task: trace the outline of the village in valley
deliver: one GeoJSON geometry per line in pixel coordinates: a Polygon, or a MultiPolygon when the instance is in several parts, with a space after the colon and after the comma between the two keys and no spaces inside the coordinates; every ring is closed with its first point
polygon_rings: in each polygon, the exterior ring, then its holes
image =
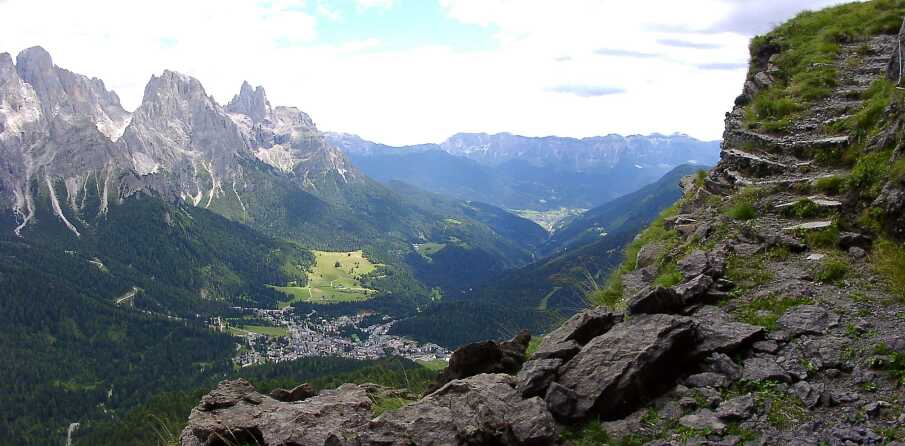
{"type": "Polygon", "coordinates": [[[394,356],[420,362],[448,361],[450,351],[435,344],[425,344],[406,338],[389,334],[390,329],[396,321],[386,316],[369,315],[363,314],[330,318],[324,317],[313,311],[304,315],[296,314],[293,306],[280,310],[249,308],[235,308],[262,325],[234,327],[224,318],[216,317],[211,320],[211,325],[220,330],[229,332],[241,338],[243,343],[238,346],[234,361],[240,368],[258,364],[284,362],[306,357],[331,356],[363,360],[394,356]]]}

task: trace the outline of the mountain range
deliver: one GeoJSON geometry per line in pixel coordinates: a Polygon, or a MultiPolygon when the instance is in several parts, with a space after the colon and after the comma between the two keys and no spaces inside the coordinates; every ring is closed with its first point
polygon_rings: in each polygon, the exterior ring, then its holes
{"type": "Polygon", "coordinates": [[[713,165],[719,160],[719,141],[699,141],[683,134],[634,136],[611,135],[582,139],[559,137],[527,137],[508,134],[459,133],[439,144],[425,144],[401,147],[393,147],[371,142],[351,134],[327,133],[328,141],[339,148],[369,176],[381,181],[404,181],[426,190],[467,200],[481,201],[509,209],[535,211],[550,211],[562,209],[588,209],[633,191],[660,178],[674,167],[684,164],[713,165]]]}
{"type": "MultiPolygon", "coordinates": [[[[544,160],[533,138],[459,135],[443,145],[379,150],[362,157],[335,136],[322,134],[308,115],[296,108],[271,105],[264,89],[245,82],[227,105],[220,105],[195,78],[169,70],[150,78],[139,107],[128,112],[103,82],[56,66],[47,50],[34,46],[16,56],[0,53],[0,271],[1,357],[23,358],[0,372],[0,381],[16,384],[0,398],[0,444],[43,444],[60,437],[71,420],[113,420],[160,392],[184,392],[233,373],[234,338],[212,328],[211,320],[242,320],[243,307],[272,312],[291,304],[298,313],[334,317],[371,313],[398,321],[391,332],[451,346],[501,328],[499,316],[507,314],[527,327],[543,328],[574,304],[575,290],[545,300],[547,282],[525,281],[536,289],[493,286],[574,273],[573,260],[539,260],[539,256],[554,252],[566,259],[584,243],[594,254],[575,258],[583,266],[592,258],[597,275],[616,264],[623,243],[659,208],[674,200],[678,175],[695,169],[685,166],[666,177],[652,193],[657,199],[629,198],[618,203],[606,220],[577,219],[564,226],[565,234],[594,234],[553,240],[542,227],[503,208],[554,209],[567,206],[588,207],[658,179],[669,163],[651,164],[630,154],[637,149],[612,149],[616,155],[585,163],[570,152],[586,142],[604,152],[602,141],[549,139],[556,155],[544,160]],[[281,288],[308,289],[319,251],[358,252],[375,267],[359,279],[367,291],[367,299],[324,303],[292,300],[281,288]],[[468,144],[502,146],[497,156],[480,155],[468,144]],[[522,159],[512,140],[533,146],[522,159]],[[385,175],[371,169],[382,162],[394,169],[385,175]],[[416,178],[440,180],[435,187],[416,178]],[[601,237],[600,226],[616,233],[601,237]]],[[[672,161],[704,158],[708,145],[677,136],[663,138],[662,147],[691,145],[672,161]]],[[[631,136],[613,144],[643,144],[631,136]]]]}

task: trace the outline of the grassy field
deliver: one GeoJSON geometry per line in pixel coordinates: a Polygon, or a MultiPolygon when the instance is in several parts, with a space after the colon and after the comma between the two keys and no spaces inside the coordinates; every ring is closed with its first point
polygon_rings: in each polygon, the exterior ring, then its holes
{"type": "Polygon", "coordinates": [[[373,271],[378,265],[371,262],[364,256],[361,250],[349,252],[337,252],[313,251],[316,259],[311,271],[307,273],[308,287],[273,287],[290,296],[290,300],[283,302],[284,307],[296,302],[322,303],[326,304],[340,302],[361,301],[369,299],[375,291],[363,287],[360,281],[361,277],[373,271]]]}
{"type": "Polygon", "coordinates": [[[445,248],[447,244],[443,243],[428,242],[423,244],[417,244],[413,245],[417,252],[421,255],[428,258],[433,255],[445,248]]]}
{"type": "Polygon", "coordinates": [[[288,328],[280,326],[281,327],[271,326],[263,326],[247,325],[249,326],[235,327],[230,327],[229,329],[231,334],[238,336],[242,336],[247,334],[250,332],[264,335],[272,337],[283,337],[288,336],[288,328]]]}
{"type": "Polygon", "coordinates": [[[441,360],[437,360],[427,361],[420,360],[416,360],[417,363],[422,366],[431,370],[440,371],[448,367],[449,363],[448,361],[441,360]]]}

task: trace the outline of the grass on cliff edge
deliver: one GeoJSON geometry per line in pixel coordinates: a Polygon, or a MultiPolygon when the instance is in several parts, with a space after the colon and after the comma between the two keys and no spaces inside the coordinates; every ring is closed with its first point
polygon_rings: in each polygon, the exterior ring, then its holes
{"type": "Polygon", "coordinates": [[[777,81],[775,85],[757,95],[745,115],[747,124],[765,129],[771,132],[778,132],[786,129],[795,115],[805,109],[807,104],[828,96],[837,84],[837,72],[834,64],[842,45],[873,35],[897,33],[905,15],[905,0],[875,0],[870,2],[846,4],[817,11],[804,12],[766,34],[753,39],[750,46],[751,54],[756,55],[769,46],[778,46],[780,50],[776,60],[778,71],[772,75],[777,81]]]}
{"type": "MultiPolygon", "coordinates": [[[[664,222],[667,218],[677,215],[681,201],[662,212],[660,216],[643,231],[625,248],[623,260],[619,267],[610,274],[605,285],[588,296],[591,302],[609,308],[616,308],[624,303],[622,276],[636,269],[636,260],[639,252],[644,246],[654,242],[662,242],[664,255],[679,243],[679,233],[672,229],[666,229],[664,222]]],[[[660,266],[663,255],[656,263],[660,266]]]]}
{"type": "Polygon", "coordinates": [[[882,239],[877,241],[874,245],[871,261],[875,270],[885,278],[888,282],[890,290],[900,301],[905,302],[905,245],[900,244],[886,239],[882,239]]]}

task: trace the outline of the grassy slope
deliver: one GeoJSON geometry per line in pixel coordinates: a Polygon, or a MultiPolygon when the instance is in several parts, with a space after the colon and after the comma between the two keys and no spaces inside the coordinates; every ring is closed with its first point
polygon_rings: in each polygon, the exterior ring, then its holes
{"type": "Polygon", "coordinates": [[[372,296],[375,291],[364,287],[361,281],[362,277],[375,271],[377,267],[382,265],[371,263],[360,249],[359,251],[341,252],[314,251],[315,262],[312,268],[307,274],[307,286],[303,287],[289,286],[274,288],[293,297],[290,301],[284,302],[280,305],[289,305],[296,302],[321,303],[350,302],[366,300],[372,296]]]}

